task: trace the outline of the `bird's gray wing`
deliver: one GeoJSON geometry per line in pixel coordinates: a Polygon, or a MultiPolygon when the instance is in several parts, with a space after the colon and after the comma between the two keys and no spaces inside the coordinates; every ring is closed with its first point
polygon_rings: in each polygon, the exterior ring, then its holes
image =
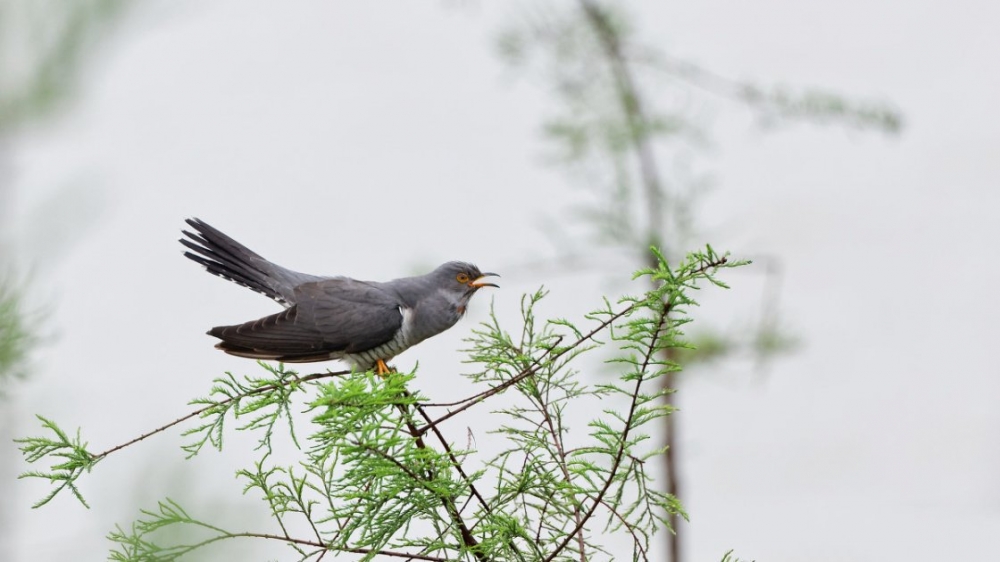
{"type": "Polygon", "coordinates": [[[334,278],[302,285],[296,289],[296,298],[309,309],[310,319],[327,343],[349,353],[357,353],[377,347],[393,339],[402,326],[403,319],[400,299],[394,294],[374,285],[347,278],[334,278]]]}
{"type": "Polygon", "coordinates": [[[214,328],[208,333],[222,340],[217,347],[235,355],[292,362],[301,361],[319,361],[329,359],[331,353],[356,353],[377,347],[391,340],[402,326],[402,315],[398,298],[384,290],[362,282],[344,278],[333,278],[301,285],[295,289],[295,305],[279,313],[239,325],[214,328]]]}

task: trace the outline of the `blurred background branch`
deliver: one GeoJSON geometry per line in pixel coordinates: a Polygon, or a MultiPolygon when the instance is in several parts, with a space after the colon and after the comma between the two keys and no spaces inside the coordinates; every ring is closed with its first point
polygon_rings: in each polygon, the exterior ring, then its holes
{"type": "MultiPolygon", "coordinates": [[[[26,266],[16,260],[17,236],[11,227],[16,174],[10,156],[18,133],[57,115],[73,98],[90,56],[111,31],[131,3],[120,0],[0,0],[0,442],[11,443],[14,429],[14,411],[4,402],[12,393],[13,382],[29,375],[33,351],[38,343],[44,315],[34,312],[29,282],[18,282],[22,277],[15,270],[26,266]]],[[[17,532],[16,519],[11,512],[17,504],[6,500],[0,508],[0,560],[13,560],[12,538],[17,532]]],[[[5,447],[0,457],[0,479],[9,483],[14,476],[15,451],[5,447]]]]}
{"type": "MultiPolygon", "coordinates": [[[[668,56],[658,44],[644,40],[625,2],[578,1],[575,6],[532,3],[522,9],[519,20],[498,38],[502,57],[516,68],[526,68],[551,90],[556,102],[555,114],[544,124],[544,131],[557,156],[555,162],[590,193],[590,203],[577,208],[575,226],[583,224],[591,242],[612,247],[618,253],[634,257],[633,268],[655,264],[656,258],[647,248],[659,247],[672,258],[683,254],[701,234],[698,202],[709,185],[703,174],[690,176],[690,162],[699,160],[698,151],[711,142],[711,132],[699,122],[700,107],[713,102],[707,95],[747,105],[765,125],[798,120],[899,134],[903,117],[890,103],[879,100],[859,100],[813,87],[800,91],[731,80],[689,62],[668,56]],[[682,162],[681,166],[668,166],[666,162],[682,162]]],[[[697,350],[664,350],[667,360],[692,365],[749,354],[760,366],[770,357],[793,349],[796,338],[782,331],[778,310],[781,263],[772,258],[764,264],[765,286],[758,323],[735,332],[710,327],[694,336],[697,350]]],[[[680,475],[678,416],[664,417],[663,438],[667,450],[661,482],[665,492],[684,500],[680,475]]],[[[669,562],[681,562],[684,525],[675,513],[670,520],[674,535],[665,534],[669,562]]],[[[569,257],[587,253],[582,247],[560,247],[569,257]]],[[[671,389],[679,382],[672,372],[663,381],[671,389]]],[[[676,407],[676,393],[665,394],[666,405],[676,407]]],[[[559,232],[559,241],[574,240],[574,236],[559,232]]]]}
{"type": "Polygon", "coordinates": [[[5,398],[9,387],[14,380],[25,378],[29,369],[29,358],[32,350],[38,341],[37,328],[38,319],[25,310],[19,289],[7,279],[0,281],[0,399],[5,398]]]}
{"type": "Polygon", "coordinates": [[[128,8],[136,4],[122,0],[76,0],[69,2],[58,0],[0,0],[0,138],[10,135],[17,128],[53,116],[73,97],[89,58],[102,41],[106,40],[128,8]]]}

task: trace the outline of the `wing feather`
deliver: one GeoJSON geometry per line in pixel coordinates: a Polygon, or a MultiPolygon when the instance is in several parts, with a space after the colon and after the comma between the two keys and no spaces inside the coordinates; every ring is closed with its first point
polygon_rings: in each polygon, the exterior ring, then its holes
{"type": "Polygon", "coordinates": [[[334,278],[300,285],[295,290],[295,305],[279,313],[237,325],[212,328],[209,334],[223,340],[216,346],[233,355],[293,362],[328,360],[333,354],[362,352],[379,346],[391,340],[402,327],[402,314],[398,297],[374,285],[345,278],[334,278]]]}

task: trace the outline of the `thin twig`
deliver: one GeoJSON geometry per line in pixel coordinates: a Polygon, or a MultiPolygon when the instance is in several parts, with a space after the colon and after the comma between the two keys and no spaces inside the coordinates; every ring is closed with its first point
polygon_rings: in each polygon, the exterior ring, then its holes
{"type": "MultiPolygon", "coordinates": [[[[635,530],[635,526],[628,522],[626,518],[622,515],[612,506],[606,500],[602,499],[599,503],[609,510],[609,512],[614,515],[629,532],[632,535],[634,544],[639,551],[643,560],[648,562],[648,557],[640,539],[635,530]]],[[[592,496],[588,495],[587,498],[593,501],[595,500],[592,496]]]]}
{"type": "MultiPolygon", "coordinates": [[[[441,444],[448,456],[453,467],[459,474],[470,490],[472,494],[478,501],[487,514],[492,514],[492,510],[488,503],[480,493],[472,480],[465,471],[455,455],[451,447],[445,439],[439,429],[435,426],[431,425],[431,419],[420,404],[415,408],[431,429],[441,444]]],[[[508,544],[514,552],[518,555],[519,559],[524,560],[523,556],[512,540],[508,544]]]]}
{"type": "Polygon", "coordinates": [[[132,445],[190,419],[198,416],[207,411],[247,397],[281,388],[292,382],[299,383],[325,378],[348,375],[351,371],[336,371],[338,372],[316,373],[302,377],[297,377],[287,383],[269,385],[255,389],[249,392],[228,398],[196,410],[169,423],[141,435],[131,440],[92,456],[92,460],[96,462],[113,453],[132,445]]]}
{"type": "MultiPolygon", "coordinates": [[[[387,453],[369,446],[358,443],[353,444],[365,449],[390,462],[402,471],[411,479],[419,483],[426,490],[439,498],[452,520],[458,529],[464,545],[480,562],[484,562],[488,560],[479,548],[479,544],[464,521],[452,498],[442,494],[428,485],[433,475],[421,476],[387,453]]],[[[403,419],[417,447],[422,450],[429,450],[421,436],[416,434],[416,428],[402,405],[397,405],[403,415],[403,419]]]]}
{"type": "MultiPolygon", "coordinates": [[[[638,398],[642,385],[646,379],[641,375],[637,377],[635,388],[632,394],[628,417],[625,421],[615,458],[602,488],[580,523],[561,542],[543,562],[550,562],[564,550],[569,543],[593,515],[614,481],[619,467],[624,456],[633,419],[636,411],[638,398]]],[[[656,330],[648,346],[639,373],[645,373],[648,368],[652,357],[657,348],[659,336],[667,320],[670,309],[669,304],[665,304],[659,318],[656,330]]]]}
{"type": "MultiPolygon", "coordinates": [[[[480,401],[493,395],[499,391],[508,388],[523,379],[516,380],[512,379],[501,384],[500,386],[491,388],[466,398],[451,402],[423,403],[422,407],[450,407],[467,404],[473,401],[480,401]]],[[[557,348],[564,338],[562,335],[557,335],[555,340],[542,355],[535,359],[516,376],[515,379],[526,371],[536,369],[547,355],[557,348]]],[[[575,347],[580,342],[577,342],[572,346],[575,347]]]]}
{"type": "MultiPolygon", "coordinates": [[[[567,464],[567,457],[560,433],[555,427],[551,416],[545,402],[539,397],[538,408],[539,412],[543,415],[544,424],[548,427],[548,433],[552,438],[553,443],[556,449],[558,461],[557,463],[562,472],[565,484],[570,485],[572,480],[567,464]]],[[[581,562],[586,562],[586,544],[582,526],[581,503],[574,500],[576,498],[570,498],[573,502],[573,515],[578,528],[577,539],[581,562]]]]}
{"type": "MultiPolygon", "coordinates": [[[[353,548],[347,547],[334,549],[339,551],[360,554],[376,554],[382,556],[404,558],[434,562],[449,562],[449,559],[438,557],[418,554],[387,550],[380,550],[361,548],[353,548]]],[[[259,538],[273,540],[277,540],[298,545],[309,546],[330,550],[331,546],[310,540],[290,538],[277,535],[263,533],[241,532],[239,533],[227,533],[224,538],[259,538]]]]}
{"type": "MultiPolygon", "coordinates": [[[[432,430],[447,454],[453,466],[469,487],[472,494],[478,501],[482,507],[487,513],[491,513],[491,508],[476,487],[474,483],[464,470],[448,443],[443,436],[443,435],[437,427],[431,427],[432,430]]],[[[423,419],[430,425],[431,421],[429,416],[419,404],[416,408],[423,419]]]]}
{"type": "Polygon", "coordinates": [[[537,373],[538,368],[542,358],[551,357],[550,362],[554,362],[567,353],[593,337],[612,323],[636,309],[640,304],[632,304],[621,311],[612,315],[588,333],[578,338],[575,342],[553,354],[556,346],[552,347],[531,365],[509,380],[480,394],[465,402],[462,406],[443,415],[420,429],[421,434],[444,421],[453,417],[492,396],[497,394],[537,373]]]}

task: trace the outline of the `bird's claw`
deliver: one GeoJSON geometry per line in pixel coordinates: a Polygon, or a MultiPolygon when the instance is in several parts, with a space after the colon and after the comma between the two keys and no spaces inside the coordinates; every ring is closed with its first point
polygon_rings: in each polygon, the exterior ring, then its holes
{"type": "Polygon", "coordinates": [[[394,372],[394,369],[386,365],[383,359],[378,359],[376,362],[376,372],[380,377],[385,378],[389,373],[394,372]]]}

